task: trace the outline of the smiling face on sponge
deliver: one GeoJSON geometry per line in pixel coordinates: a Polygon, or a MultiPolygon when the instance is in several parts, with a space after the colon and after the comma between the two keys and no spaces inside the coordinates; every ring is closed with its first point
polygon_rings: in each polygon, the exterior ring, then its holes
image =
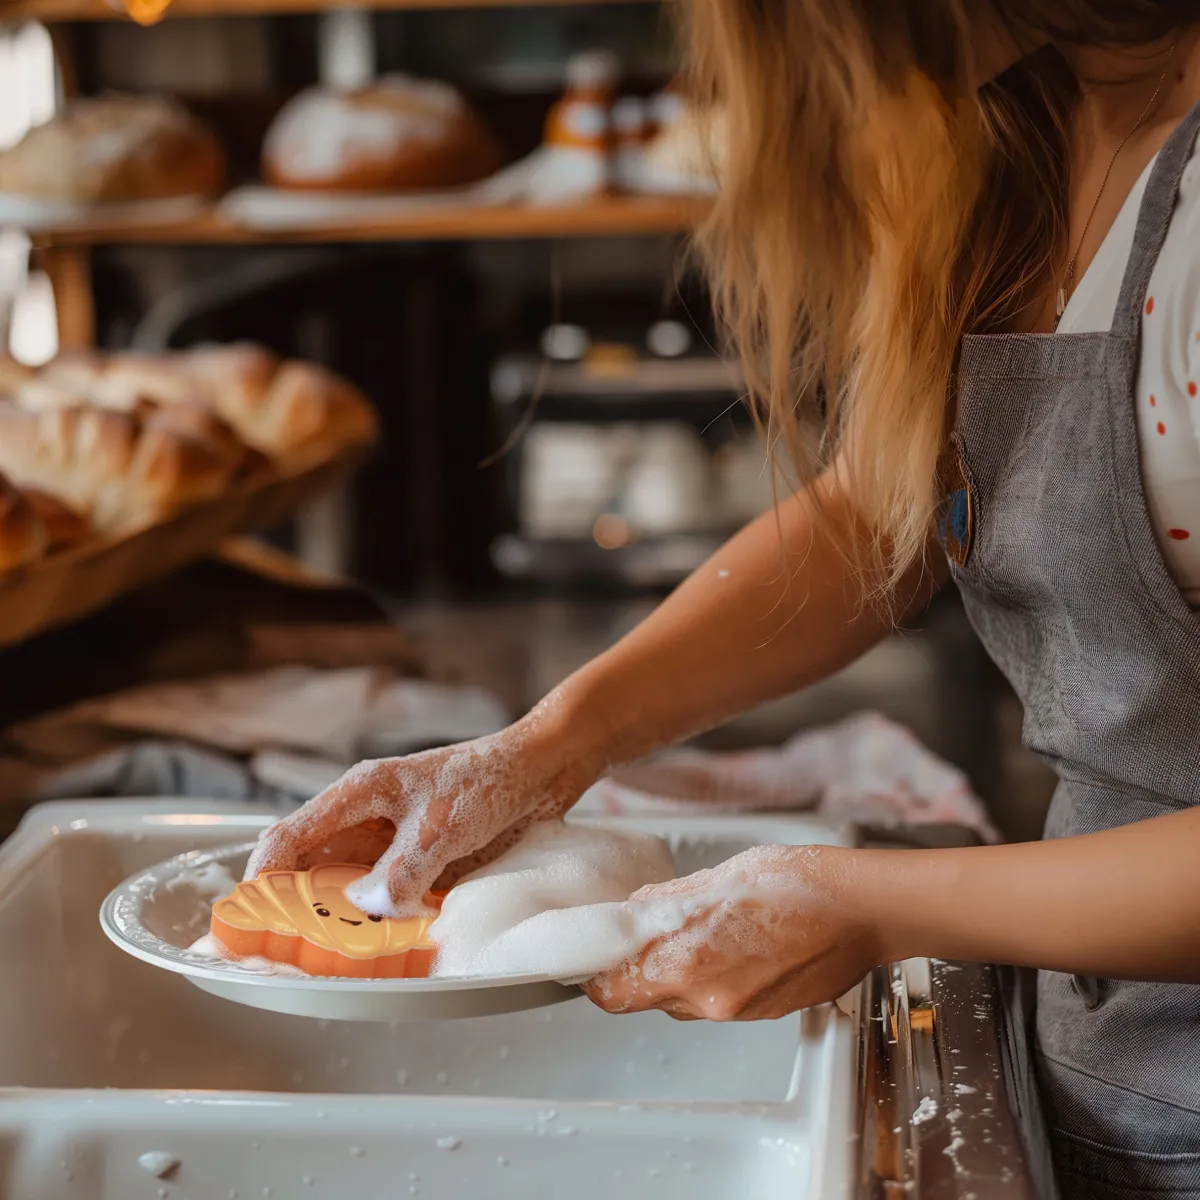
{"type": "MultiPolygon", "coordinates": [[[[233,893],[213,905],[211,932],[235,957],[260,957],[294,966],[310,974],[365,978],[419,978],[428,976],[435,950],[426,935],[434,917],[406,918],[373,918],[354,907],[345,897],[345,888],[368,872],[369,867],[331,863],[302,871],[269,871],[237,885],[233,893]]],[[[440,896],[431,896],[431,904],[440,908],[440,896]]]]}

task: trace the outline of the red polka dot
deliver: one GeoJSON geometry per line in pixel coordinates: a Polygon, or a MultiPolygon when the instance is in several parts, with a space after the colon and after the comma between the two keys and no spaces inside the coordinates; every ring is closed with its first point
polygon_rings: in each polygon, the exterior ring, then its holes
{"type": "Polygon", "coordinates": [[[1164,422],[1159,422],[1156,427],[1159,435],[1165,435],[1166,429],[1164,422]]]}
{"type": "Polygon", "coordinates": [[[1157,403],[1155,395],[1152,392],[1149,396],[1149,405],[1152,407],[1156,407],[1156,403],[1157,403]]]}
{"type": "Polygon", "coordinates": [[[1173,539],[1181,541],[1190,538],[1190,531],[1180,528],[1173,528],[1168,531],[1168,536],[1173,539]]]}
{"type": "Polygon", "coordinates": [[[1154,309],[1154,296],[1149,296],[1146,301],[1145,310],[1147,315],[1152,314],[1154,309]]]}
{"type": "Polygon", "coordinates": [[[1190,397],[1196,397],[1198,390],[1196,382],[1190,380],[1187,385],[1187,391],[1190,397]]]}

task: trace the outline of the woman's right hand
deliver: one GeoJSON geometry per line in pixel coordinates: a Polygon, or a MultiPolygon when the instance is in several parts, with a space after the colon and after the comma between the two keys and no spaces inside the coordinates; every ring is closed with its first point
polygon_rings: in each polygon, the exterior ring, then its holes
{"type": "Polygon", "coordinates": [[[269,869],[304,869],[324,860],[373,864],[373,870],[348,890],[349,899],[370,915],[400,915],[421,910],[426,893],[434,886],[446,887],[511,847],[532,822],[561,818],[598,775],[547,719],[543,708],[493,736],[409,756],[361,762],[304,807],[263,832],[246,868],[247,880],[269,869]]]}

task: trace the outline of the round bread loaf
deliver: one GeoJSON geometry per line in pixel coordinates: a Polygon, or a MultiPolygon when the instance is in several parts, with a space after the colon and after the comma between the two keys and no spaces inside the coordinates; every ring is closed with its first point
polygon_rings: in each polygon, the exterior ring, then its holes
{"type": "Polygon", "coordinates": [[[317,88],[302,92],[284,106],[268,131],[263,148],[263,176],[273,186],[292,189],[370,191],[449,188],[478,180],[496,169],[501,159],[494,141],[458,91],[443,83],[392,74],[363,89],[346,93],[317,88]]]}
{"type": "Polygon", "coordinates": [[[51,201],[89,203],[133,201],[213,194],[219,189],[224,172],[223,156],[211,131],[173,100],[150,96],[115,95],[74,101],[52,120],[29,131],[21,141],[0,155],[0,191],[51,201]]]}

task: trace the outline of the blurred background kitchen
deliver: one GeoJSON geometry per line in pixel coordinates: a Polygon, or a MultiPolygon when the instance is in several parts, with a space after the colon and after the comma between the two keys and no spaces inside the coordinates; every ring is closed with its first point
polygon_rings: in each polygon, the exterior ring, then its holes
{"type": "MultiPolygon", "coordinates": [[[[686,238],[720,172],[720,113],[696,110],[672,84],[676,61],[668,15],[654,2],[462,7],[454,0],[383,0],[377,9],[323,11],[317,0],[156,0],[0,0],[0,351],[0,469],[10,493],[0,492],[0,829],[43,795],[181,791],[300,797],[345,757],[469,735],[520,711],[627,629],[732,532],[772,504],[773,484],[732,363],[722,358],[702,284],[687,267],[686,238]],[[116,500],[77,431],[72,451],[46,446],[66,410],[119,412],[137,440],[170,426],[173,448],[231,444],[245,452],[214,485],[166,484],[151,507],[116,500]],[[377,745],[362,729],[380,716],[380,680],[426,680],[451,689],[411,700],[433,723],[377,745]],[[293,360],[331,373],[304,376],[304,399],[231,400],[232,381],[275,380],[293,360]],[[341,738],[299,732],[311,712],[288,708],[309,687],[314,704],[361,717],[341,738]],[[267,349],[208,376],[186,352],[200,345],[251,342],[267,349]],[[373,427],[338,422],[360,402],[374,409],[373,427]],[[187,407],[206,410],[205,426],[178,420],[187,407]],[[250,730],[247,712],[274,714],[250,730]]],[[[866,709],[892,718],[965,773],[1007,837],[1036,837],[1049,793],[1046,771],[1018,749],[1020,711],[981,653],[951,588],[916,628],[895,636],[837,679],[741,719],[702,740],[717,750],[771,744],[866,709]]],[[[389,708],[392,732],[414,715],[389,708]]]]}

